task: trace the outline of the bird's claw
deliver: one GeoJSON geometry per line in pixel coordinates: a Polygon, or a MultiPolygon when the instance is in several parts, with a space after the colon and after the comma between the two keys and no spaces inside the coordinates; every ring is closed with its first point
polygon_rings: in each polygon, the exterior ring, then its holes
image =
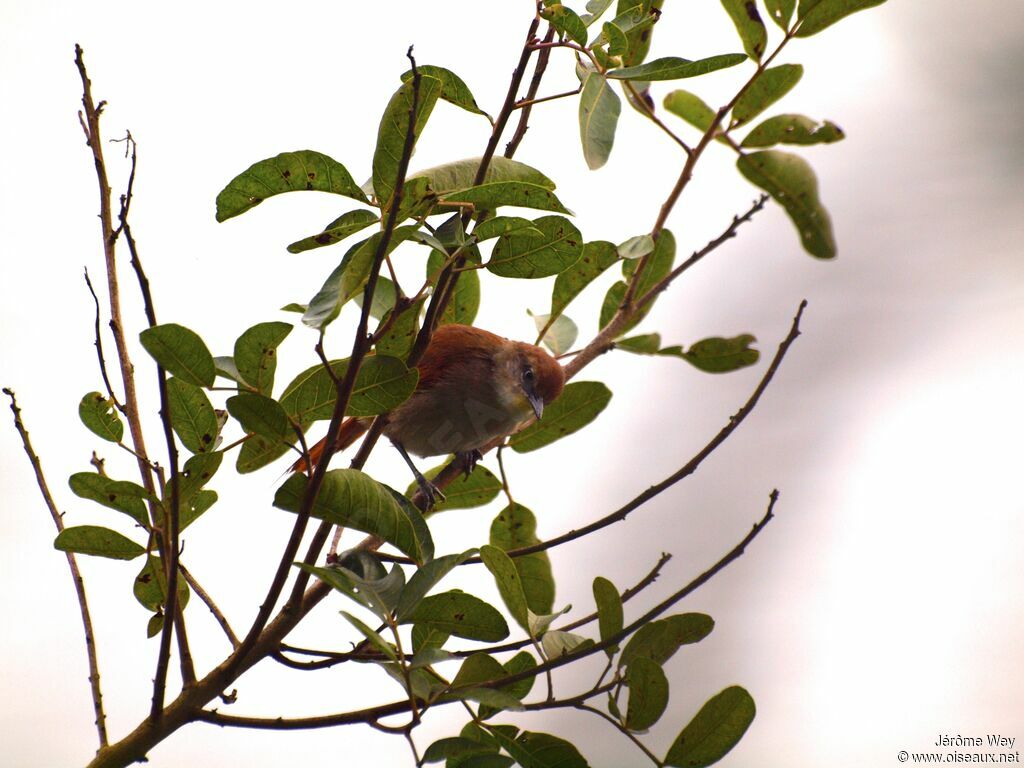
{"type": "Polygon", "coordinates": [[[477,464],[482,458],[482,453],[477,449],[472,449],[474,450],[461,452],[457,454],[463,465],[463,473],[467,479],[474,470],[477,464]]]}
{"type": "Polygon", "coordinates": [[[426,501],[428,509],[434,507],[437,503],[445,501],[446,497],[441,490],[429,480],[422,476],[416,479],[420,491],[423,495],[426,501]]]}

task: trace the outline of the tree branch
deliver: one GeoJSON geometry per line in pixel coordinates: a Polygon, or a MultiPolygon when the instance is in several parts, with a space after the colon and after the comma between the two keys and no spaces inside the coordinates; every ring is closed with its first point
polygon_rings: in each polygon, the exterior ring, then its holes
{"type": "MultiPolygon", "coordinates": [[[[65,554],[76,593],[83,625],[89,670],[89,680],[100,749],[105,748],[108,744],[105,713],[103,709],[98,660],[94,633],[85,590],[84,580],[80,573],[74,553],[66,550],[65,554]]],[[[21,411],[17,403],[14,391],[6,387],[2,390],[9,398],[15,427],[20,436],[24,450],[32,466],[40,492],[59,533],[63,531],[64,527],[61,514],[58,510],[48,487],[38,455],[34,452],[28,432],[21,418],[21,411]]]]}

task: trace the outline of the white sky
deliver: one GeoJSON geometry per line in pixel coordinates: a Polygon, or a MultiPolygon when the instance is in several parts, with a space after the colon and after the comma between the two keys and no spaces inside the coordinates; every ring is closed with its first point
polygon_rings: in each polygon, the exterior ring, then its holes
{"type": "MultiPolygon", "coordinates": [[[[776,519],[742,559],[680,607],[714,615],[716,632],[668,663],[673,689],[669,712],[647,738],[661,755],[701,702],[728,684],[744,684],[758,703],[757,720],[724,765],[800,768],[890,765],[899,749],[926,751],[940,733],[1024,737],[1020,466],[1024,365],[1016,342],[1024,315],[1020,48],[1024,14],[1016,0],[992,0],[977,21],[952,0],[886,4],[790,48],[783,60],[806,64],[805,78],[777,109],[835,120],[850,137],[840,144],[806,149],[836,225],[840,259],[826,265],[804,255],[784,214],[770,208],[672,290],[642,326],[672,343],[752,331],[764,355],[759,367],[726,377],[700,375],[682,362],[607,355],[581,377],[606,381],[616,396],[595,425],[541,453],[510,457],[516,498],[536,510],[542,537],[555,535],[604,514],[688,460],[746,399],[802,297],[810,300],[802,337],[758,410],[701,472],[615,528],[552,552],[561,603],[589,612],[592,576],[605,574],[622,589],[641,578],[663,550],[675,554],[653,591],[630,606],[632,616],[718,559],[760,517],[771,487],[782,491],[776,519]]],[[[179,4],[161,11],[125,3],[0,3],[0,91],[6,184],[0,185],[0,247],[9,269],[1,286],[0,384],[14,388],[67,522],[120,525],[117,516],[72,497],[64,480],[100,449],[111,472],[130,478],[134,466],[87,434],[76,418],[80,395],[100,387],[92,344],[92,305],[80,276],[84,265],[101,281],[95,179],[75,113],[80,95],[72,45],[82,43],[97,97],[107,99],[106,138],[131,130],[141,146],[133,224],[162,319],[194,327],[220,355],[254,322],[285,318],[275,308],[310,297],[341,255],[339,247],[292,257],[283,248],[346,210],[345,202],[320,194],[283,196],[221,226],[213,221],[215,193],[253,161],[290,149],[317,148],[345,163],[359,182],[366,176],[380,112],[405,69],[404,49],[413,42],[419,63],[444,64],[462,75],[486,109],[496,113],[528,22],[531,3],[179,4]]],[[[0,429],[4,497],[0,605],[0,736],[7,765],[29,767],[83,764],[95,749],[81,628],[65,564],[13,429],[0,429]]],[[[619,241],[648,230],[682,163],[669,141],[626,109],[609,166],[588,173],[578,147],[574,102],[540,105],[518,157],[552,176],[586,238],[619,241]]],[[[269,506],[277,468],[234,482],[217,477],[221,500],[186,536],[185,561],[243,632],[263,595],[292,520],[269,506]]],[[[150,753],[151,766],[305,763],[338,757],[353,766],[407,764],[406,745],[367,728],[284,734],[222,730],[199,724],[188,727],[150,753]]],[[[146,712],[156,651],[130,587],[138,565],[81,558],[97,630],[110,735],[122,737],[146,712]]],[[[235,713],[287,716],[330,712],[396,698],[398,687],[368,666],[302,676],[266,662],[241,679],[235,713]]],[[[755,197],[725,151],[714,146],[670,222],[684,254],[702,245],[755,197]]],[[[697,58],[739,48],[718,3],[679,3],[666,10],[651,54],[697,58]]],[[[533,323],[524,310],[546,311],[551,282],[485,280],[480,325],[511,337],[530,338],[533,323]]],[[[575,738],[595,768],[640,763],[628,742],[579,713],[514,718],[514,723],[575,738]]],[[[486,122],[439,104],[418,149],[416,168],[481,153],[486,122]]],[[[436,521],[439,553],[485,542],[493,508],[453,512],[436,521]]],[[[321,605],[294,641],[345,647],[340,597],[321,605]]],[[[199,671],[219,661],[227,647],[198,600],[188,610],[199,671]]],[[[310,364],[313,333],[297,327],[282,350],[278,382],[310,364]]],[[[430,717],[416,737],[422,747],[462,726],[455,709],[430,717]]],[[[590,335],[608,276],[568,313],[590,335]]],[[[684,84],[716,102],[742,75],[727,72],[684,84]]],[[[381,450],[368,469],[401,488],[407,474],[390,450],[381,450]]],[[[555,54],[543,93],[574,86],[571,58],[555,54]]],[[[482,570],[451,580],[486,597],[495,593],[482,570]]],[[[125,270],[126,319],[138,329],[141,316],[125,270]]],[[[353,315],[334,328],[333,353],[343,355],[353,315]]],[[[115,190],[127,170],[111,144],[107,149],[115,190]]],[[[143,388],[152,374],[141,350],[135,356],[143,388]]],[[[562,693],[584,680],[569,674],[562,693]]]]}

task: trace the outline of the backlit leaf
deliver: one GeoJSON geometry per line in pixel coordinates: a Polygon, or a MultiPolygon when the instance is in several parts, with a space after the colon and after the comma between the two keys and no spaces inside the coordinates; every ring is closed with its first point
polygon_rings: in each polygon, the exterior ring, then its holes
{"type": "MultiPolygon", "coordinates": [[[[720,373],[729,372],[755,364],[759,358],[759,351],[749,346],[756,341],[752,335],[744,334],[733,338],[712,337],[694,343],[685,352],[678,355],[700,370],[711,373],[720,373]]],[[[660,354],[676,354],[671,349],[661,350],[660,354]]]]}
{"type": "Polygon", "coordinates": [[[562,313],[571,301],[591,282],[610,266],[618,261],[619,257],[614,245],[606,241],[594,241],[585,244],[577,261],[570,267],[559,273],[553,285],[551,315],[556,316],[562,313]]]}
{"type": "Polygon", "coordinates": [[[625,725],[631,731],[645,731],[656,723],[665,711],[669,697],[669,685],[668,680],[661,666],[655,662],[645,657],[638,657],[630,664],[626,678],[626,684],[629,688],[629,695],[625,725]]]}
{"type": "Polygon", "coordinates": [[[103,527],[86,525],[66,528],[58,534],[54,542],[54,547],[61,551],[98,556],[114,559],[129,560],[134,559],[145,552],[145,548],[115,531],[103,527]]]}
{"type": "Polygon", "coordinates": [[[145,528],[149,526],[149,520],[146,505],[146,501],[155,501],[154,497],[141,486],[129,481],[118,481],[94,472],[81,472],[72,475],[69,479],[70,489],[79,497],[95,501],[102,505],[128,515],[145,528]]]}
{"type": "Polygon", "coordinates": [[[695,61],[677,57],[667,57],[653,60],[644,64],[612,70],[606,74],[609,78],[626,80],[659,81],[681,79],[694,77],[737,65],[748,59],[745,54],[734,53],[718,55],[695,61]]]}
{"type": "Polygon", "coordinates": [[[338,243],[355,233],[379,221],[379,215],[365,209],[357,209],[344,214],[326,226],[321,233],[304,238],[287,246],[287,250],[294,254],[338,243]]]}
{"type": "Polygon", "coordinates": [[[513,562],[503,550],[491,545],[484,545],[480,551],[481,559],[494,578],[500,595],[513,618],[524,630],[528,630],[528,609],[525,592],[517,570],[513,562]]]}
{"type": "Polygon", "coordinates": [[[711,765],[726,755],[740,740],[754,718],[756,709],[753,699],[746,690],[738,686],[731,686],[710,699],[676,738],[665,757],[664,765],[682,768],[703,768],[711,765]]]}
{"type": "Polygon", "coordinates": [[[105,440],[116,443],[123,438],[124,426],[112,400],[98,392],[90,392],[83,397],[79,405],[79,416],[84,425],[96,435],[105,440]]]}
{"type": "Polygon", "coordinates": [[[177,377],[172,377],[166,382],[172,427],[184,446],[193,453],[200,453],[214,450],[219,430],[219,424],[216,414],[208,397],[202,389],[177,377]]]}
{"type": "Polygon", "coordinates": [[[713,125],[717,112],[709,106],[698,96],[688,91],[680,89],[667,94],[663,102],[665,109],[692,125],[701,131],[705,132],[713,125]]]}
{"type": "Polygon", "coordinates": [[[802,79],[803,67],[798,64],[782,64],[762,71],[736,102],[732,111],[733,125],[740,125],[750,121],[789,92],[802,79]]]}
{"type": "Polygon", "coordinates": [[[546,405],[543,418],[511,437],[510,442],[512,449],[521,453],[536,450],[577,431],[593,421],[607,405],[613,393],[601,382],[570,382],[565,387],[560,397],[550,404],[546,405]]]}
{"type": "MultiPolygon", "coordinates": [[[[502,489],[502,483],[493,473],[481,464],[477,465],[468,477],[461,475],[444,490],[445,500],[434,505],[432,512],[435,513],[447,510],[471,508],[485,505],[494,499],[502,489]]],[[[424,472],[426,479],[433,479],[445,465],[443,464],[424,472]]],[[[419,488],[414,481],[407,488],[406,495],[411,498],[419,488]]]]}
{"type": "Polygon", "coordinates": [[[809,164],[799,156],[775,150],[768,150],[740,156],[736,165],[744,177],[765,191],[783,207],[796,227],[805,250],[815,257],[826,259],[835,257],[837,252],[830,216],[819,199],[817,179],[809,164]]]}
{"type": "MultiPolygon", "coordinates": [[[[440,98],[469,112],[486,116],[487,113],[480,109],[467,84],[455,73],[442,67],[430,65],[417,65],[417,69],[420,74],[438,79],[441,83],[440,98]]],[[[406,83],[412,80],[413,74],[410,69],[401,76],[402,81],[406,83]]]]}
{"type": "Polygon", "coordinates": [[[219,223],[245,212],[272,196],[290,191],[309,190],[326,192],[347,196],[366,203],[367,199],[344,166],[326,155],[310,150],[284,153],[258,162],[236,177],[218,194],[216,202],[216,218],[219,223]]]}
{"type": "MultiPolygon", "coordinates": [[[[410,122],[410,115],[414,102],[414,87],[411,81],[402,85],[390,100],[382,116],[372,163],[372,180],[374,193],[381,208],[385,210],[390,207],[398,179],[398,171],[410,122]]],[[[442,81],[428,75],[421,75],[415,102],[416,111],[413,129],[413,143],[423,129],[442,90],[442,81]]]]}
{"type": "Polygon", "coordinates": [[[500,237],[495,244],[490,258],[486,265],[489,271],[503,277],[534,279],[557,274],[574,264],[579,258],[583,244],[579,230],[566,218],[559,216],[545,216],[534,220],[534,226],[543,233],[541,237],[512,234],[500,237]]]}
{"type": "Polygon", "coordinates": [[[454,191],[445,195],[445,200],[452,203],[468,203],[473,205],[477,211],[492,211],[501,206],[510,206],[552,211],[571,214],[562,204],[552,191],[539,185],[518,181],[500,181],[486,183],[482,185],[454,191]]]}
{"type": "Polygon", "coordinates": [[[475,548],[459,554],[448,555],[434,559],[419,567],[409,579],[403,590],[397,605],[396,614],[399,621],[404,620],[435,585],[454,568],[476,553],[475,548]]]}
{"type": "Polygon", "coordinates": [[[272,441],[284,439],[291,431],[287,415],[279,403],[268,397],[254,393],[242,393],[228,399],[226,405],[228,411],[240,424],[245,431],[258,434],[272,441]]]}
{"type": "Polygon", "coordinates": [[[582,46],[587,44],[587,26],[576,13],[569,8],[559,3],[555,3],[542,8],[540,12],[541,17],[547,21],[560,33],[582,46]]]}
{"type": "Polygon", "coordinates": [[[657,620],[641,627],[630,639],[623,651],[619,661],[620,667],[628,667],[634,659],[642,656],[658,664],[664,664],[683,645],[699,642],[711,632],[714,626],[714,621],[709,615],[698,613],[684,613],[657,620]]]}
{"type": "Polygon", "coordinates": [[[578,113],[581,142],[585,161],[591,170],[596,170],[605,164],[612,150],[617,124],[621,111],[621,103],[605,77],[599,72],[592,70],[587,73],[583,82],[578,113]]]}
{"type": "Polygon", "coordinates": [[[844,139],[845,135],[841,128],[829,121],[819,123],[802,115],[792,114],[782,114],[767,119],[752,129],[742,141],[741,146],[751,148],[772,146],[778,144],[810,145],[822,143],[831,143],[844,139]]]}
{"type": "MultiPolygon", "coordinates": [[[[621,597],[617,589],[612,582],[603,577],[595,577],[592,587],[598,614],[598,620],[600,637],[603,642],[623,630],[623,610],[621,597]]],[[[615,653],[618,646],[611,646],[605,649],[605,653],[611,658],[615,653]]]]}
{"type": "Polygon", "coordinates": [[[765,4],[772,19],[781,29],[787,30],[791,18],[796,5],[796,0],[765,0],[765,4]]]}
{"type": "Polygon", "coordinates": [[[801,20],[796,32],[796,37],[807,37],[818,33],[846,16],[855,12],[877,6],[881,4],[886,0],[801,0],[797,17],[801,20]]]}
{"type": "MultiPolygon", "coordinates": [[[[521,581],[528,608],[535,614],[547,614],[552,611],[555,597],[555,585],[549,557],[546,551],[511,558],[521,581]]],[[[507,551],[541,543],[536,534],[537,521],[533,512],[521,504],[513,503],[501,511],[492,522],[489,534],[489,544],[507,551]]]]}
{"type": "Polygon", "coordinates": [[[578,329],[576,325],[568,316],[560,315],[552,319],[549,314],[535,315],[528,311],[533,317],[538,333],[542,334],[541,341],[556,356],[569,351],[578,337],[578,329]]]}
{"type": "Polygon", "coordinates": [[[168,373],[196,386],[208,387],[213,385],[215,376],[215,367],[212,356],[203,341],[196,333],[181,325],[170,323],[147,328],[140,333],[140,340],[144,348],[168,373]]]}
{"type": "MultiPolygon", "coordinates": [[[[141,605],[151,611],[157,611],[165,605],[167,592],[167,582],[164,567],[161,558],[151,554],[134,582],[133,587],[134,595],[141,605]]],[[[177,579],[177,604],[183,608],[187,605],[190,595],[190,590],[184,576],[179,572],[177,579]]]]}
{"type": "Polygon", "coordinates": [[[756,0],[721,0],[722,4],[732,20],[741,39],[748,56],[759,61],[764,53],[767,40],[766,29],[758,11],[756,0]]]}
{"type": "Polygon", "coordinates": [[[496,642],[506,638],[509,634],[507,622],[495,608],[475,596],[457,590],[453,590],[435,595],[429,595],[422,600],[406,621],[420,625],[428,625],[442,632],[462,638],[487,642],[496,642]]]}
{"type": "MultiPolygon", "coordinates": [[[[472,157],[418,171],[410,176],[410,180],[418,178],[426,178],[437,195],[446,195],[454,191],[468,188],[476,185],[476,177],[482,158],[472,157]]],[[[484,178],[480,183],[486,183],[506,181],[519,181],[537,185],[549,190],[555,190],[555,183],[540,171],[524,163],[499,156],[490,159],[484,178]]]]}
{"type": "MultiPolygon", "coordinates": [[[[351,528],[380,537],[418,562],[426,562],[433,557],[433,544],[430,533],[420,512],[395,492],[356,469],[336,469],[327,472],[311,513],[315,517],[340,526],[351,528]]],[[[275,507],[297,513],[302,505],[308,479],[304,474],[292,474],[277,491],[273,502],[275,507]]]]}

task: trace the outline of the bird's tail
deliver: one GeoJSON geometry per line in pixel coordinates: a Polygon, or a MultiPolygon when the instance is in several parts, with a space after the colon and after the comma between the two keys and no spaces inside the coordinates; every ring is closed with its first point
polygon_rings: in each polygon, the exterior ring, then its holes
{"type": "MultiPolygon", "coordinates": [[[[342,451],[353,443],[369,429],[370,419],[348,418],[341,424],[335,444],[335,451],[342,451]]],[[[314,467],[319,463],[326,447],[326,436],[310,448],[309,455],[309,463],[304,456],[296,461],[291,468],[292,473],[301,471],[309,474],[314,467]]]]}

